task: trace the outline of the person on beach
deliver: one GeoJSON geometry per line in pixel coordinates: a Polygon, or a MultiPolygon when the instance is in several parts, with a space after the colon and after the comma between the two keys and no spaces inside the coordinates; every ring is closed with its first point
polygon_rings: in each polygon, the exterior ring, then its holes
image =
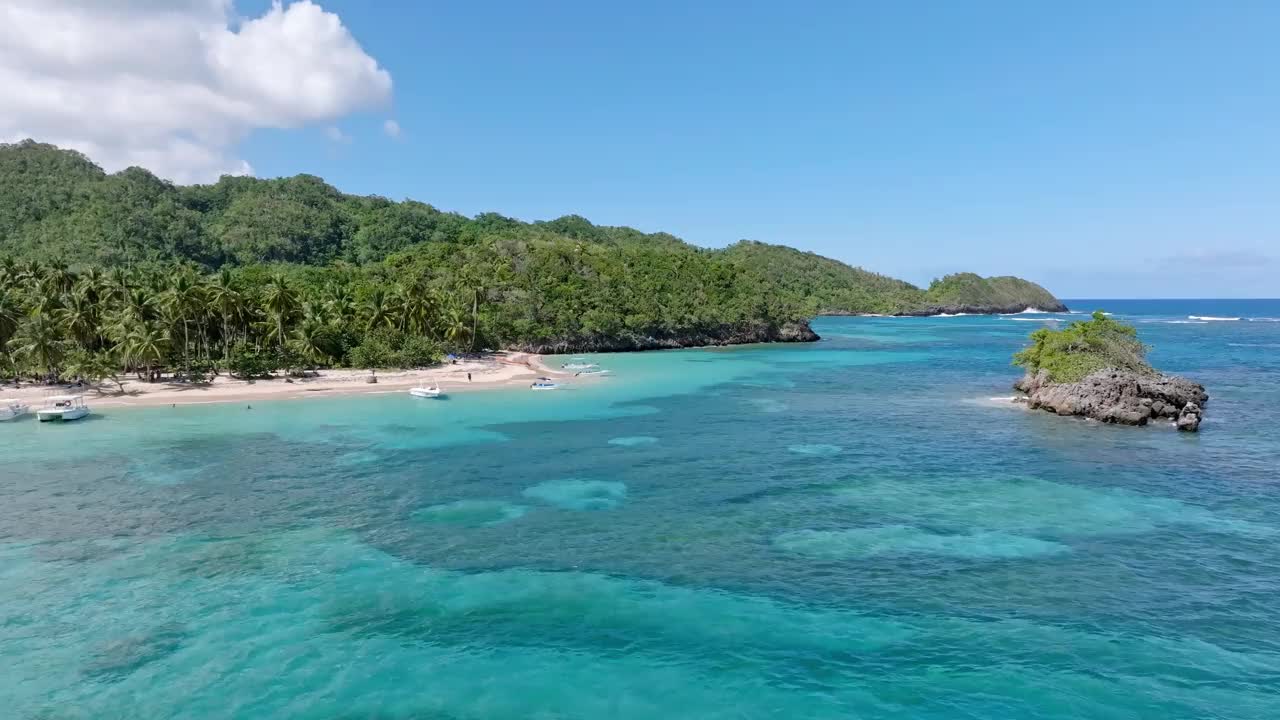
{"type": "Polygon", "coordinates": [[[469,371],[467,374],[467,378],[468,382],[471,382],[472,378],[472,375],[469,371]]]}

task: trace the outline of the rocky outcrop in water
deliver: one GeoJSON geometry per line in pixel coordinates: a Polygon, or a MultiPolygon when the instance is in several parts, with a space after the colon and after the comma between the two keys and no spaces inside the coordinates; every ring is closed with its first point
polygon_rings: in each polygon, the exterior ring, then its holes
{"type": "Polygon", "coordinates": [[[560,354],[602,352],[618,352],[780,342],[813,342],[821,339],[812,329],[807,321],[796,321],[775,326],[715,327],[679,333],[658,332],[556,339],[515,345],[507,349],[537,354],[560,354]]]}
{"type": "Polygon", "coordinates": [[[1152,420],[1171,420],[1180,431],[1194,432],[1198,430],[1208,396],[1202,385],[1180,377],[1162,374],[1109,369],[1094,372],[1075,383],[1054,383],[1046,371],[1027,374],[1013,386],[1026,395],[1025,401],[1032,409],[1041,409],[1061,415],[1089,417],[1103,422],[1130,425],[1145,425],[1152,420]]]}

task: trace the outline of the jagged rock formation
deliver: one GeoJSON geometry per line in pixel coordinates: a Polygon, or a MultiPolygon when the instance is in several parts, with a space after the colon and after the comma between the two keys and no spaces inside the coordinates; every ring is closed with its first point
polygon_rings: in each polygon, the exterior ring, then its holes
{"type": "Polygon", "coordinates": [[[1153,419],[1174,421],[1178,430],[1192,432],[1198,431],[1208,396],[1202,385],[1180,377],[1155,373],[1143,373],[1127,370],[1106,369],[1093,372],[1077,382],[1061,383],[1052,381],[1047,371],[1029,372],[1014,385],[1016,389],[1026,394],[1026,401],[1031,408],[1045,410],[1061,415],[1089,417],[1103,422],[1130,425],[1145,425],[1153,419]]]}

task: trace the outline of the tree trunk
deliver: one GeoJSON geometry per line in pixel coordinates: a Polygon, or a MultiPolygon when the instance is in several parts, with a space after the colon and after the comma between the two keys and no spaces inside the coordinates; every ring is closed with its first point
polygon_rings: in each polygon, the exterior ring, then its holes
{"type": "Polygon", "coordinates": [[[480,288],[476,288],[473,292],[473,304],[472,321],[470,343],[470,347],[471,353],[475,351],[478,317],[478,305],[480,288]]]}

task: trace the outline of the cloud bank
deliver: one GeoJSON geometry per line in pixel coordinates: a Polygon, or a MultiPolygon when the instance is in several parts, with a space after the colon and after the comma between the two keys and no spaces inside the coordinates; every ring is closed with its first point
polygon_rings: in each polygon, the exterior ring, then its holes
{"type": "Polygon", "coordinates": [[[222,174],[249,174],[253,169],[233,152],[235,145],[255,128],[294,128],[388,105],[392,90],[392,76],[364,51],[338,17],[309,0],[274,4],[259,18],[237,18],[230,0],[0,0],[0,141],[13,142],[28,137],[80,150],[111,171],[138,164],[177,182],[212,181],[222,174]]]}

